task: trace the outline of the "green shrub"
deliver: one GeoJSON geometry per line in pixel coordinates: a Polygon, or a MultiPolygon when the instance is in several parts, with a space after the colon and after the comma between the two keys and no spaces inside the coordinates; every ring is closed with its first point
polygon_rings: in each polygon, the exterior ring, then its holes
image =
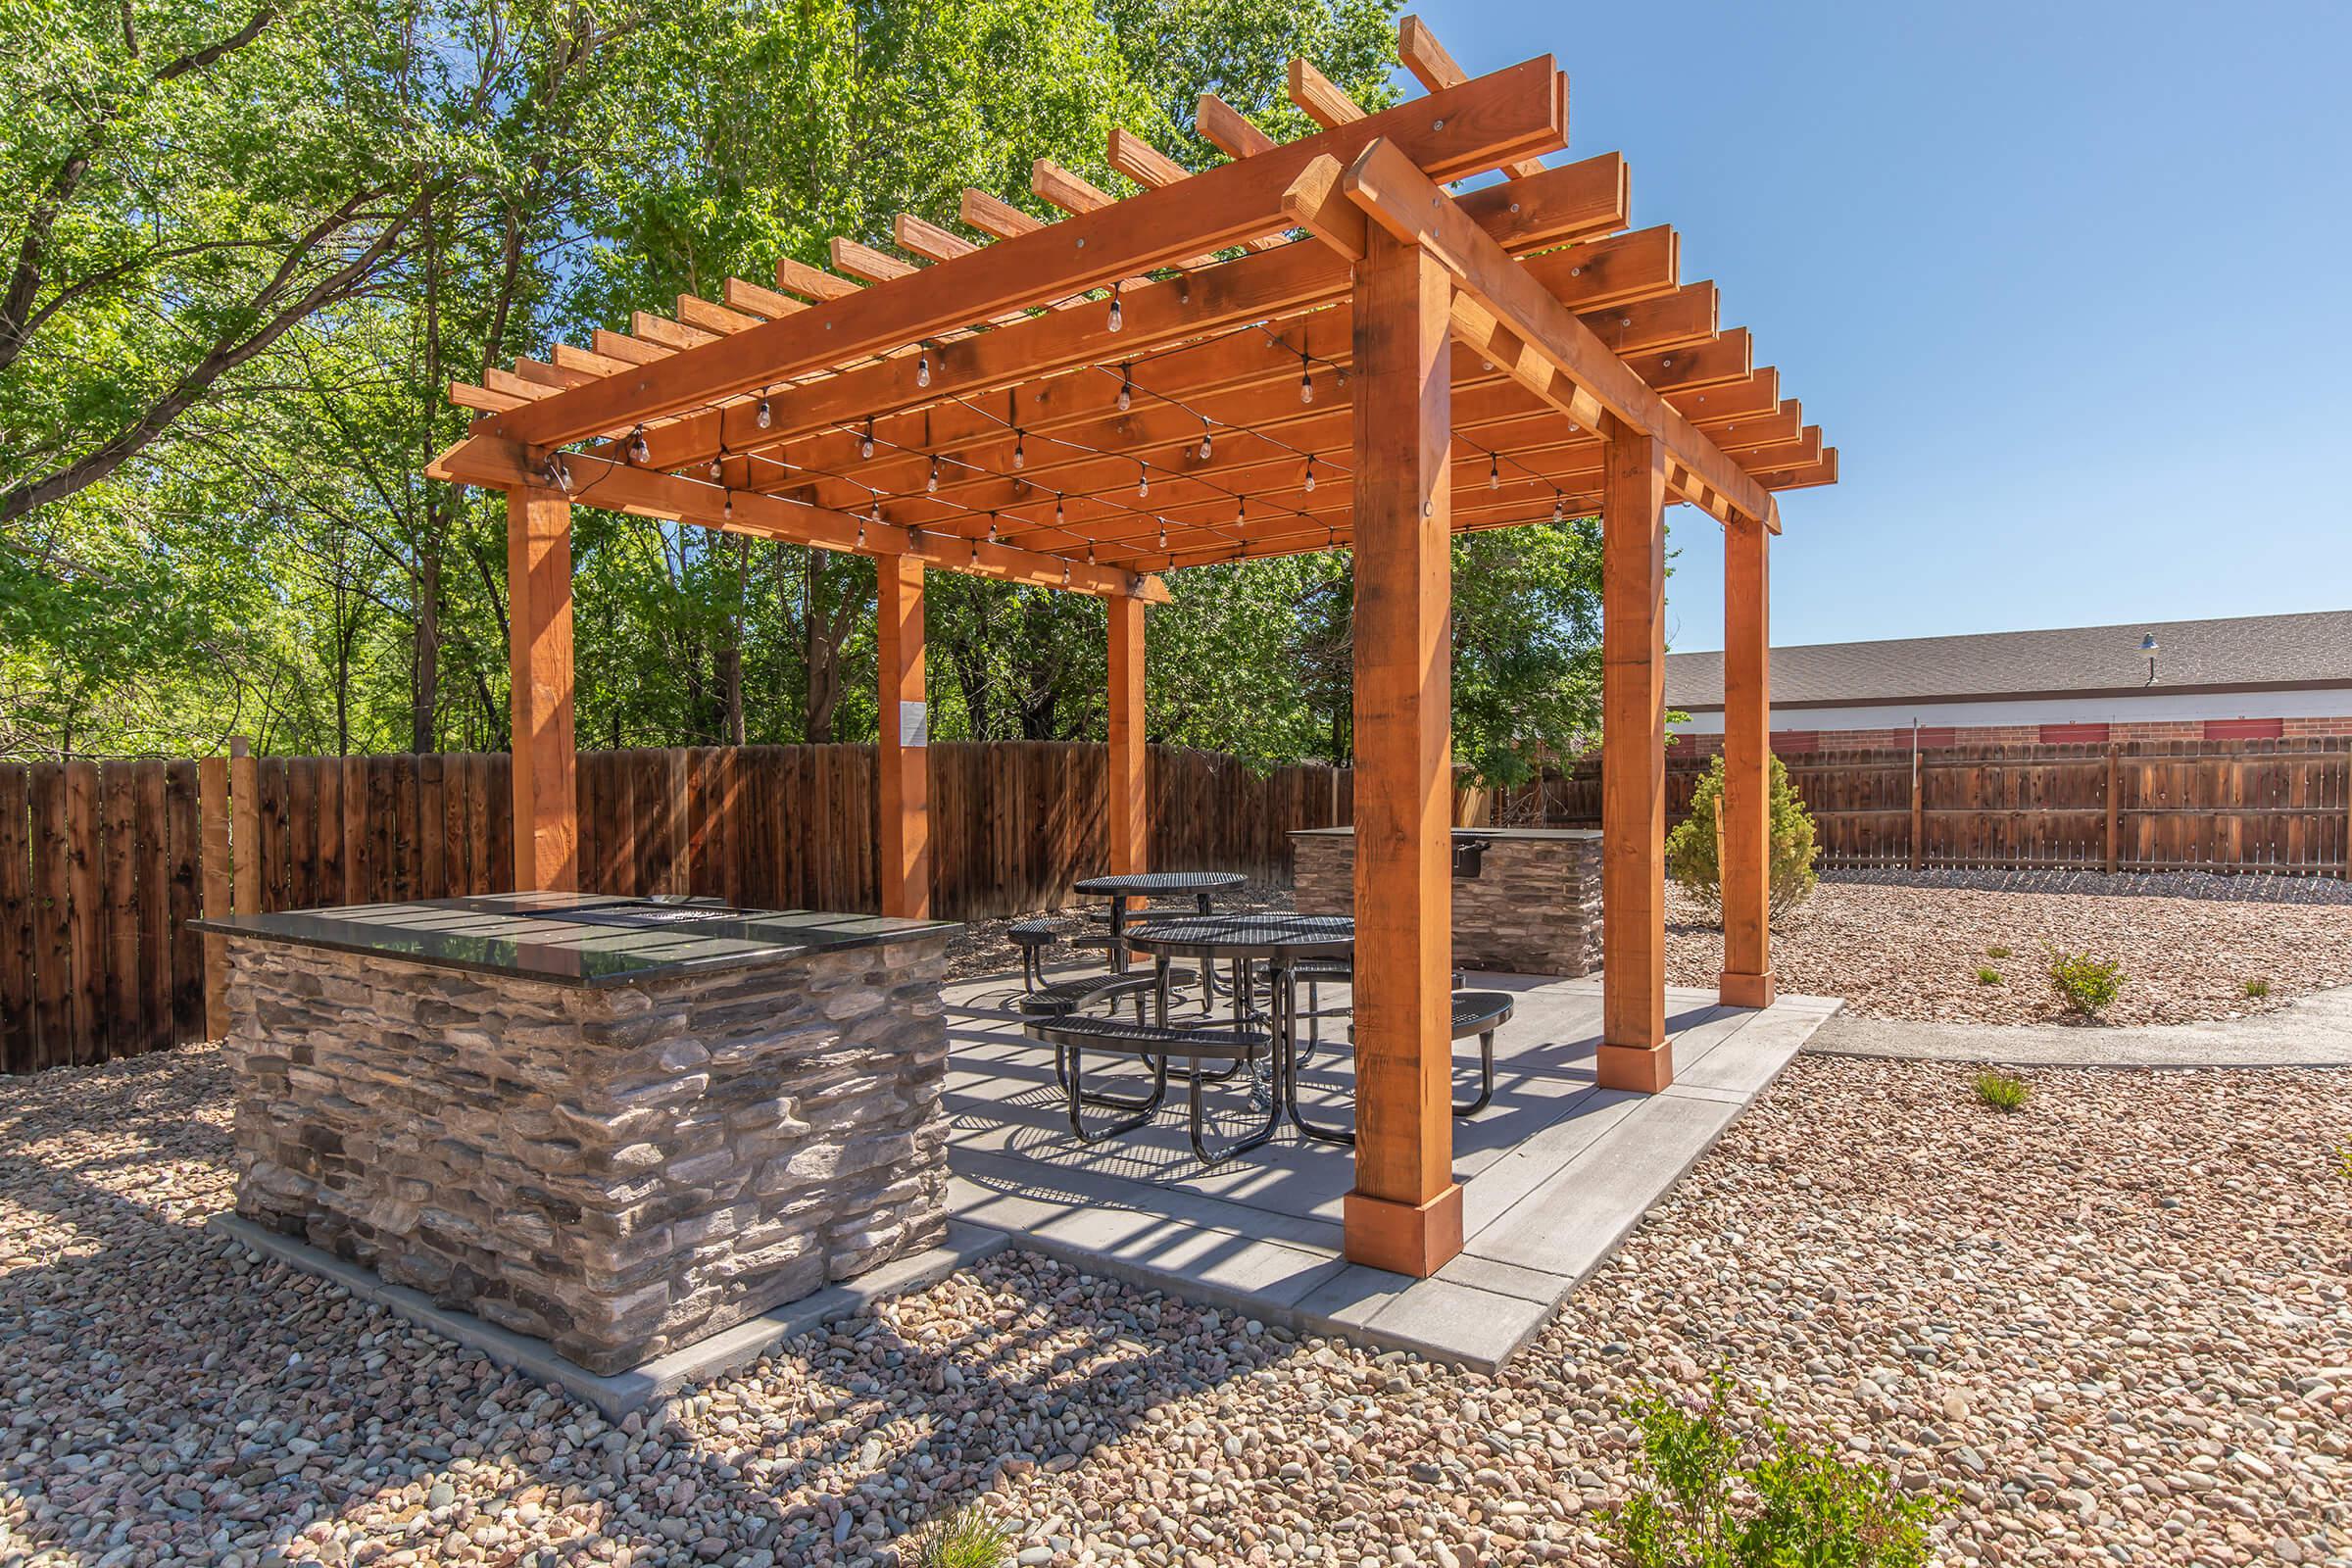
{"type": "MultiPolygon", "coordinates": [[[[1776,919],[1804,903],[1819,883],[1813,865],[1819,855],[1812,819],[1790,782],[1785,764],[1775,756],[1770,762],[1770,839],[1768,896],[1770,916],[1776,919]]],[[[1668,835],[1665,848],[1669,876],[1716,918],[1721,918],[1721,883],[1716,827],[1724,781],[1724,759],[1718,754],[1695,784],[1690,815],[1668,835]]]]}
{"type": "Polygon", "coordinates": [[[2098,958],[2087,953],[2065,954],[2049,949],[2048,974],[2058,994],[2078,1014],[2085,1018],[2097,1018],[2118,997],[2125,977],[2118,960],[2098,958]]]}
{"type": "Polygon", "coordinates": [[[2005,945],[1991,945],[1984,950],[1985,956],[1996,960],[2005,958],[2011,956],[2012,949],[2005,945]]]}
{"type": "Polygon", "coordinates": [[[2020,1078],[1987,1069],[1975,1078],[1975,1090],[1980,1100],[1988,1106],[2004,1112],[2012,1112],[2023,1108],[2031,1096],[2031,1087],[2020,1078]]]}
{"type": "Polygon", "coordinates": [[[1979,984],[1987,986],[2004,984],[2004,980],[1999,971],[1989,966],[1977,966],[1975,973],[1979,984]]]}
{"type": "Polygon", "coordinates": [[[935,1519],[904,1539],[900,1544],[900,1561],[904,1568],[1001,1568],[1012,1554],[1012,1537],[1004,1528],[987,1516],[978,1503],[971,1503],[941,1519],[935,1519]]]}
{"type": "Polygon", "coordinates": [[[1664,1394],[1637,1396],[1630,1411],[1642,1434],[1633,1496],[1601,1520],[1602,1532],[1620,1562],[1632,1568],[1916,1568],[1929,1562],[1927,1526],[1937,1510],[1933,1502],[1902,1497],[1880,1469],[1842,1459],[1835,1448],[1808,1444],[1769,1416],[1755,1422],[1756,1433],[1743,1438],[1731,1424],[1728,1383],[1718,1377],[1706,1405],[1693,1411],[1664,1394]]]}
{"type": "Polygon", "coordinates": [[[2249,979],[2244,984],[2244,995],[2250,999],[2266,999],[2270,993],[2270,985],[2266,979],[2249,979]]]}

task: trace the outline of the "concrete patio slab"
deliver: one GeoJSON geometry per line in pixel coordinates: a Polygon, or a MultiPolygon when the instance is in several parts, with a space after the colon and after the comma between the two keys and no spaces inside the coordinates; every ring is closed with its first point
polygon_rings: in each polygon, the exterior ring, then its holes
{"type": "MultiPolygon", "coordinates": [[[[1655,1098],[1597,1088],[1592,1073],[1600,1020],[1600,982],[1481,973],[1474,984],[1514,993],[1515,1016],[1496,1036],[1496,1093],[1486,1112],[1454,1123],[1456,1178],[1464,1184],[1465,1251],[1428,1281],[1348,1263],[1341,1254],[1343,1200],[1354,1177],[1348,1151],[1308,1142],[1291,1132],[1213,1170],[1202,1170],[1184,1138],[1181,1084],[1153,1123],[1104,1145],[1084,1146],[1071,1136],[1049,1050],[1022,1035],[1009,977],[968,982],[949,990],[952,1213],[1083,1269],[1219,1305],[1296,1330],[1332,1333],[1492,1370],[1517,1350],[1778,1074],[1838,1004],[1834,999],[1788,997],[1762,1011],[1721,1007],[1711,991],[1671,988],[1666,1002],[1679,1081],[1655,1098]]],[[[1346,1124],[1353,1075],[1341,1019],[1302,1072],[1301,1105],[1322,1125],[1346,1124]]],[[[1219,1137],[1233,1135],[1248,1114],[1239,1083],[1208,1091],[1219,1137]]],[[[1089,1086],[1110,1087],[1133,1069],[1089,1063],[1089,1086]]],[[[1464,1042],[1456,1091],[1467,1096],[1475,1059],[1464,1042]]]]}

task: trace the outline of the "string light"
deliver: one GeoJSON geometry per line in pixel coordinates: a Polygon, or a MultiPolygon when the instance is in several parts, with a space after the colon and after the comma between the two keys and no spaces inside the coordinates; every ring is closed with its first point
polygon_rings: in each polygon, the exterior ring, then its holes
{"type": "Polygon", "coordinates": [[[1139,461],[1139,480],[1137,490],[1138,499],[1149,498],[1151,488],[1148,470],[1139,461]]]}
{"type": "Polygon", "coordinates": [[[1302,368],[1299,386],[1299,399],[1302,404],[1311,404],[1313,400],[1313,388],[1311,380],[1311,361],[1306,351],[1302,349],[1300,355],[1302,368]]]}
{"type": "Polygon", "coordinates": [[[772,426],[772,410],[764,390],[756,410],[756,424],[759,429],[765,430],[772,426]]]}
{"type": "Polygon", "coordinates": [[[1107,320],[1107,329],[1115,334],[1123,328],[1123,313],[1119,295],[1119,285],[1114,283],[1107,320]]]}
{"type": "Polygon", "coordinates": [[[1086,562],[1092,566],[1097,564],[1096,544],[1090,540],[1087,546],[1086,562]]]}
{"type": "Polygon", "coordinates": [[[1500,485],[1499,463],[1498,453],[1491,452],[1490,480],[1490,489],[1498,489],[1500,485]]]}
{"type": "Polygon", "coordinates": [[[1055,502],[1054,519],[1056,527],[1061,527],[1065,520],[1062,495],[1057,491],[1055,502]]]}
{"type": "Polygon", "coordinates": [[[857,546],[861,552],[864,548],[866,541],[866,532],[865,525],[861,522],[858,526],[857,534],[857,546]]]}
{"type": "Polygon", "coordinates": [[[932,369],[926,347],[919,352],[915,378],[917,386],[927,388],[932,382],[932,369]]]}
{"type": "Polygon", "coordinates": [[[1131,409],[1133,388],[1131,366],[1123,365],[1121,384],[1116,399],[1116,408],[1123,414],[1131,409]]]}
{"type": "Polygon", "coordinates": [[[1564,497],[1555,489],[1554,503],[1551,520],[1555,525],[1564,521],[1564,497]]]}
{"type": "Polygon", "coordinates": [[[627,449],[628,460],[633,464],[643,465],[650,460],[650,447],[641,424],[632,433],[627,449]]]}
{"type": "Polygon", "coordinates": [[[940,478],[940,466],[938,458],[935,454],[931,459],[926,483],[926,492],[936,492],[939,486],[940,478]]]}
{"type": "Polygon", "coordinates": [[[722,501],[722,518],[732,519],[733,513],[731,488],[724,493],[722,501]]]}
{"type": "Polygon", "coordinates": [[[1167,550],[1167,528],[1165,518],[1159,517],[1156,534],[1156,548],[1163,553],[1167,550]]]}
{"type": "Polygon", "coordinates": [[[572,487],[572,476],[561,454],[551,454],[543,467],[543,476],[555,487],[568,495],[572,487]]]}
{"type": "Polygon", "coordinates": [[[713,482],[722,479],[722,466],[721,458],[713,457],[710,461],[709,468],[710,477],[713,482]]]}
{"type": "Polygon", "coordinates": [[[1212,455],[1212,443],[1208,418],[1202,416],[1203,434],[1199,450],[1200,459],[1204,462],[1210,460],[1212,455]]]}
{"type": "Polygon", "coordinates": [[[1315,470],[1315,457],[1310,453],[1306,460],[1302,488],[1307,493],[1314,493],[1317,483],[1317,476],[1315,470]]]}
{"type": "Polygon", "coordinates": [[[1015,431],[1016,439],[1012,455],[1012,466],[1017,470],[1025,467],[1025,435],[1017,427],[1015,431]]]}
{"type": "Polygon", "coordinates": [[[858,454],[861,459],[870,459],[874,455],[873,420],[869,418],[859,443],[858,454]]]}
{"type": "Polygon", "coordinates": [[[1000,543],[999,524],[999,514],[993,510],[989,514],[989,521],[987,533],[988,542],[992,544],[1000,543]]]}

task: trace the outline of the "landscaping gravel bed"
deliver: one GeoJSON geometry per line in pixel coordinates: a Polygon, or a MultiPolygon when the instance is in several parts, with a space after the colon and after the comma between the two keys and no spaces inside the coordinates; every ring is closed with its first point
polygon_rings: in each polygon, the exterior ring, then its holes
{"type": "Polygon", "coordinates": [[[2352,1076],[2334,1072],[2041,1072],[2026,1112],[2002,1117],[1977,1104],[1958,1069],[1800,1058],[1499,1379],[1283,1334],[1009,1253],[695,1393],[669,1420],[619,1426],[199,1228],[228,1198],[225,1073],[214,1050],[12,1081],[0,1117],[0,1563],[110,1568],[146,1562],[385,1564],[886,1564],[906,1524],[975,1496],[1015,1531],[1021,1563],[1599,1564],[1595,1512],[1625,1493],[1628,1393],[1645,1383],[1696,1394],[1721,1369],[1804,1433],[1895,1472],[1906,1491],[1946,1497],[1941,1560],[1963,1564],[2342,1562],[2352,1545],[2352,1192],[2333,1148],[2352,1116],[2352,1076]]]}
{"type": "MultiPolygon", "coordinates": [[[[2070,1014],[2048,979],[2048,948],[2120,960],[2124,984],[2105,1020],[2114,1023],[2173,1023],[2249,1015],[2314,990],[2352,984],[2352,907],[2165,896],[2146,891],[2103,894],[1982,889],[1950,883],[1885,885],[1824,880],[1812,899],[1774,929],[1773,965],[1783,991],[1843,997],[1848,1012],[1868,1016],[2004,1024],[2060,1021],[2070,1014]]],[[[1668,889],[1668,980],[1677,985],[1713,986],[1721,966],[1721,934],[1678,889],[1668,889]]]]}

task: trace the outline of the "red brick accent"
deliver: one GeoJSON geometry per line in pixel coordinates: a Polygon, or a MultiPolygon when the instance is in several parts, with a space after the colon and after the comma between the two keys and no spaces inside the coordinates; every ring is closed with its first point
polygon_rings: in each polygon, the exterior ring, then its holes
{"type": "MultiPolygon", "coordinates": [[[[1924,750],[2060,742],[2082,744],[2181,741],[2233,738],[2352,738],[2352,712],[2345,715],[2270,719],[2152,720],[2092,724],[1921,726],[1918,740],[1924,750]]],[[[1785,756],[1826,751],[1905,750],[1912,745],[1912,729],[1905,727],[1847,730],[1787,730],[1773,733],[1772,748],[1785,756]]],[[[1721,735],[1682,732],[1673,745],[1684,755],[1706,757],[1721,751],[1721,735]]]]}
{"type": "Polygon", "coordinates": [[[2104,744],[2110,741],[2112,725],[2101,723],[2044,723],[2038,726],[2037,739],[2040,744],[2104,744]]]}
{"type": "Polygon", "coordinates": [[[1822,750],[1822,733],[1815,730],[1771,731],[1769,745],[1774,754],[1788,756],[1813,753],[1822,750]]]}
{"type": "Polygon", "coordinates": [[[2209,719],[2203,722],[2201,738],[2209,740],[2276,739],[2283,737],[2285,721],[2280,717],[2209,719]]]}

